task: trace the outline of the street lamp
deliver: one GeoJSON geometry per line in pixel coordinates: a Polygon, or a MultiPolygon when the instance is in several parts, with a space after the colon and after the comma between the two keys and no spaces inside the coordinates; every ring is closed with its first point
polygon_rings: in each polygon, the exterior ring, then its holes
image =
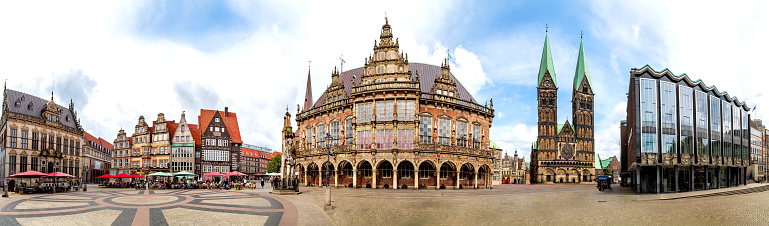
{"type": "Polygon", "coordinates": [[[331,204],[330,186],[329,181],[329,174],[330,156],[334,155],[334,154],[331,149],[331,141],[332,137],[328,132],[325,138],[326,138],[327,154],[326,175],[326,206],[323,208],[327,210],[329,209],[333,209],[333,207],[331,204]]]}

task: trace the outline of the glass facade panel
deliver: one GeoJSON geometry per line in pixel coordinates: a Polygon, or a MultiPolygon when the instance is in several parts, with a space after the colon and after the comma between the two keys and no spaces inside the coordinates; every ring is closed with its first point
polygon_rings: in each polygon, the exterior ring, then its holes
{"type": "Polygon", "coordinates": [[[641,129],[641,152],[648,153],[657,153],[657,93],[656,80],[646,79],[640,79],[640,103],[642,128],[641,129]]]}
{"type": "Polygon", "coordinates": [[[742,148],[746,151],[743,152],[743,159],[749,159],[749,155],[748,151],[750,135],[749,128],[748,119],[749,121],[748,113],[742,109],[740,107],[742,122],[742,126],[744,133],[742,134],[744,147],[742,148]]]}
{"type": "Polygon", "coordinates": [[[733,116],[732,120],[733,142],[732,141],[733,150],[732,157],[736,159],[734,160],[740,159],[742,154],[741,135],[741,120],[740,111],[739,107],[734,106],[732,109],[733,116]]]}
{"type": "Polygon", "coordinates": [[[696,91],[695,94],[696,121],[697,131],[696,133],[697,137],[696,142],[697,154],[704,155],[709,155],[708,146],[709,141],[708,134],[708,117],[709,119],[707,100],[707,94],[700,91],[696,91]]]}
{"type": "Polygon", "coordinates": [[[732,126],[732,120],[731,107],[730,102],[722,101],[722,116],[723,124],[722,122],[723,127],[722,134],[723,134],[722,141],[722,153],[725,158],[728,158],[732,156],[732,133],[733,135],[732,126]]]}
{"type": "Polygon", "coordinates": [[[679,104],[680,108],[679,112],[680,118],[680,154],[693,154],[693,134],[693,102],[693,91],[691,88],[684,86],[679,86],[679,104]]]}
{"type": "Polygon", "coordinates": [[[711,155],[716,156],[721,156],[721,114],[720,99],[714,96],[710,96],[710,131],[711,129],[710,136],[710,143],[711,155]]]}
{"type": "Polygon", "coordinates": [[[672,83],[661,81],[660,84],[660,108],[662,140],[662,149],[663,153],[676,153],[676,139],[677,131],[676,123],[677,119],[676,115],[676,86],[672,83]]]}

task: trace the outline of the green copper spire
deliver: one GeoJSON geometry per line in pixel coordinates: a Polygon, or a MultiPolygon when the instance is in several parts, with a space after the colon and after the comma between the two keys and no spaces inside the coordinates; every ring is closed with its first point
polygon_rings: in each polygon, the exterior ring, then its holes
{"type": "Polygon", "coordinates": [[[539,86],[541,83],[544,77],[546,72],[549,72],[554,84],[557,88],[556,78],[553,63],[552,57],[549,44],[549,39],[547,35],[546,33],[546,35],[541,61],[537,85],[539,86]]]}
{"type": "Polygon", "coordinates": [[[584,50],[583,42],[581,40],[580,45],[579,54],[574,79],[574,90],[578,89],[580,84],[581,84],[582,80],[586,78],[588,83],[592,85],[589,71],[585,55],[584,50]]]}

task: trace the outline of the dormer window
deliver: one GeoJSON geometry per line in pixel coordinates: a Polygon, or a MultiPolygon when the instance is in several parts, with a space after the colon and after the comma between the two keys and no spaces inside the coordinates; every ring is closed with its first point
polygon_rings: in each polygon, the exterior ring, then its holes
{"type": "Polygon", "coordinates": [[[15,106],[18,107],[22,106],[21,105],[21,101],[19,100],[18,100],[15,102],[15,106]]]}
{"type": "Polygon", "coordinates": [[[68,114],[66,117],[66,121],[69,122],[70,120],[70,118],[68,114]]]}
{"type": "Polygon", "coordinates": [[[34,107],[34,105],[30,102],[28,106],[28,110],[32,111],[34,107]]]}

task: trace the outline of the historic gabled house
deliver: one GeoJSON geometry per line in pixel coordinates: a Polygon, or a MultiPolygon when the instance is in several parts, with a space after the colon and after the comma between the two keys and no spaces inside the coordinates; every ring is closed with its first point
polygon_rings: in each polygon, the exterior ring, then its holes
{"type": "Polygon", "coordinates": [[[113,143],[114,143],[114,146],[112,154],[113,161],[112,168],[110,171],[110,175],[115,175],[123,173],[126,174],[131,174],[130,168],[131,162],[131,150],[132,138],[126,135],[125,130],[121,129],[113,143]]]}
{"type": "Polygon", "coordinates": [[[176,130],[176,125],[175,121],[166,121],[165,117],[163,113],[159,113],[156,121],[153,121],[153,127],[151,140],[150,167],[150,173],[159,172],[170,172],[169,165],[171,144],[170,140],[176,130]]]}
{"type": "Polygon", "coordinates": [[[171,141],[171,147],[170,162],[171,172],[182,172],[180,171],[194,172],[195,156],[194,157],[195,149],[195,138],[192,133],[190,128],[198,126],[194,124],[188,124],[186,120],[185,114],[183,111],[180,121],[176,126],[176,130],[173,134],[173,138],[171,141]]]}
{"type": "Polygon", "coordinates": [[[537,82],[538,114],[538,135],[536,143],[532,147],[530,168],[530,183],[586,183],[594,180],[594,112],[594,95],[592,90],[589,71],[585,56],[584,46],[581,41],[573,85],[572,100],[572,124],[568,119],[562,124],[557,123],[557,89],[556,75],[550,50],[549,39],[546,35],[537,82]]]}
{"type": "Polygon", "coordinates": [[[107,181],[103,179],[96,179],[94,178],[108,173],[112,163],[112,157],[113,145],[100,137],[96,138],[87,132],[84,132],[85,144],[83,148],[82,158],[84,163],[83,165],[84,169],[83,180],[86,183],[94,183],[98,181],[107,181]]]}
{"type": "Polygon", "coordinates": [[[146,122],[144,116],[140,116],[133,135],[132,136],[133,141],[131,151],[131,172],[138,174],[148,174],[149,170],[150,163],[151,135],[151,131],[152,127],[149,127],[146,122]]]}
{"type": "MultiPolygon", "coordinates": [[[[32,170],[48,173],[55,172],[63,172],[73,175],[79,179],[82,175],[81,147],[84,143],[83,129],[80,124],[72,100],[68,108],[56,104],[53,99],[53,92],[50,101],[22,92],[4,88],[2,116],[0,123],[0,142],[2,146],[0,153],[4,162],[2,170],[2,178],[17,173],[32,170]]],[[[16,179],[10,179],[10,187],[17,183],[16,179]]]]}
{"type": "Polygon", "coordinates": [[[493,107],[477,103],[457,79],[451,74],[448,59],[439,66],[409,62],[407,54],[400,52],[398,40],[393,38],[390,24],[386,21],[382,27],[379,41],[374,43],[373,54],[366,58],[363,67],[345,71],[334,70],[331,74],[331,84],[313,104],[309,74],[303,109],[297,109],[297,128],[293,142],[298,151],[296,171],[302,184],[315,185],[328,181],[336,186],[387,188],[409,188],[428,187],[432,188],[491,187],[492,168],[495,155],[489,148],[489,131],[494,115],[493,107]],[[332,149],[335,153],[327,163],[327,149],[332,149]]]}
{"type": "Polygon", "coordinates": [[[199,117],[201,146],[199,153],[201,157],[200,164],[201,168],[199,172],[196,168],[196,173],[200,175],[212,172],[226,173],[232,171],[239,171],[241,148],[242,145],[236,113],[228,111],[226,106],[224,111],[202,109],[199,117]]]}

